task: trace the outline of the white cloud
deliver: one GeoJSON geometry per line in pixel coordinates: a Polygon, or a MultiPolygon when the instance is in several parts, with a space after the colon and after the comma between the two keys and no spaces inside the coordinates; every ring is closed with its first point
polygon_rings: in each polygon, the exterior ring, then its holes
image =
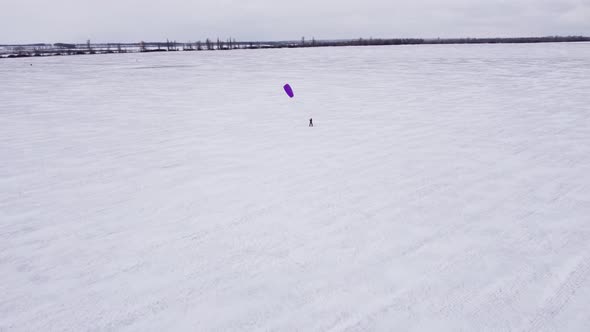
{"type": "Polygon", "coordinates": [[[388,0],[345,1],[339,0],[254,0],[246,1],[224,0],[54,0],[0,0],[0,43],[27,42],[84,41],[88,38],[97,41],[127,41],[175,39],[180,41],[232,36],[239,39],[298,39],[302,36],[321,38],[391,37],[511,36],[528,35],[581,34],[590,35],[590,0],[416,0],[412,1],[388,0]]]}

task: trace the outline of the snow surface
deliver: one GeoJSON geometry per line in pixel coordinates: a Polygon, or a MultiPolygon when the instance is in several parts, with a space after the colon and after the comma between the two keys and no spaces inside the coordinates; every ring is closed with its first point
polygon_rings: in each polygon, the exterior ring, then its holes
{"type": "Polygon", "coordinates": [[[573,44],[364,47],[135,54],[17,59],[0,61],[0,331],[58,331],[105,330],[162,331],[280,330],[287,331],[445,330],[590,331],[590,43],[573,44]],[[295,98],[289,99],[281,88],[286,82],[294,86],[295,98]],[[312,115],[316,127],[306,127],[312,115]]]}

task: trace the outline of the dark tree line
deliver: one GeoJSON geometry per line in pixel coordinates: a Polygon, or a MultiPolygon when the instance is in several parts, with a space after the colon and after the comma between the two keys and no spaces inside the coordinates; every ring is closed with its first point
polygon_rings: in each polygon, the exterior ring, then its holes
{"type": "Polygon", "coordinates": [[[214,41],[208,38],[202,43],[201,41],[184,43],[177,43],[176,41],[156,42],[124,43],[100,43],[92,44],[89,39],[85,44],[62,43],[48,44],[9,45],[0,45],[0,47],[10,50],[5,57],[19,57],[61,55],[101,54],[108,53],[145,52],[203,51],[245,49],[292,48],[352,46],[410,45],[433,44],[479,44],[522,43],[573,42],[590,42],[590,37],[578,36],[551,36],[545,37],[497,38],[449,38],[445,39],[397,38],[386,39],[382,38],[363,38],[343,40],[317,40],[313,38],[307,41],[304,36],[298,41],[275,41],[271,42],[249,41],[239,41],[230,37],[224,41],[218,38],[214,41]]]}
{"type": "Polygon", "coordinates": [[[538,43],[561,42],[586,42],[590,41],[590,37],[578,36],[550,36],[548,37],[531,37],[509,38],[451,38],[443,39],[439,38],[433,39],[411,38],[394,38],[388,39],[378,38],[342,40],[322,41],[316,41],[314,37],[310,42],[302,38],[300,43],[289,43],[283,42],[271,43],[263,48],[288,47],[319,47],[342,46],[370,46],[393,45],[409,45],[432,44],[488,44],[511,43],[538,43]]]}

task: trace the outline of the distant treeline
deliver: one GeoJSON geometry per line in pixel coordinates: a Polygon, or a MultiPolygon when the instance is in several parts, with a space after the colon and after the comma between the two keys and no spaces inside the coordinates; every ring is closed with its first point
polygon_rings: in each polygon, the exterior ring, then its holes
{"type": "Polygon", "coordinates": [[[41,56],[100,54],[138,52],[202,51],[244,49],[294,48],[350,46],[412,45],[437,44],[490,44],[513,43],[542,43],[565,42],[590,42],[590,37],[578,36],[551,36],[545,37],[495,38],[441,38],[431,39],[409,38],[400,39],[364,38],[341,40],[317,40],[313,37],[310,41],[303,38],[299,41],[272,41],[268,42],[252,41],[237,41],[231,37],[225,40],[218,39],[184,43],[177,43],[176,41],[127,43],[91,43],[90,40],[83,44],[62,43],[48,44],[0,45],[0,58],[7,58],[41,56]]]}
{"type": "Polygon", "coordinates": [[[409,45],[432,44],[491,44],[514,43],[541,43],[564,42],[590,42],[590,37],[578,36],[551,36],[549,37],[529,37],[507,38],[449,38],[443,39],[439,38],[433,39],[366,39],[360,38],[355,40],[328,42],[317,42],[321,46],[359,46],[382,45],[409,45]]]}

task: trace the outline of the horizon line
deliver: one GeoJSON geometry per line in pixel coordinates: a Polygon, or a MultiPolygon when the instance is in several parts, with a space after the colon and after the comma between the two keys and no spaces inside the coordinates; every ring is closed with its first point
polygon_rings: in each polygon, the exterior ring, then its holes
{"type": "MultiPolygon", "coordinates": [[[[198,40],[180,41],[167,39],[166,41],[147,41],[143,40],[132,42],[128,41],[122,42],[111,42],[105,41],[97,42],[93,42],[89,39],[85,42],[63,42],[65,41],[55,42],[11,43],[0,43],[0,47],[36,46],[62,44],[85,45],[89,40],[91,45],[105,44],[137,45],[141,43],[152,44],[156,43],[163,44],[168,43],[185,44],[203,42],[208,39],[212,42],[220,41],[225,42],[229,40],[238,43],[295,43],[303,41],[301,39],[287,39],[265,40],[240,40],[230,37],[225,39],[218,37],[210,38],[208,37],[203,40],[198,40]]],[[[499,37],[371,37],[343,38],[335,38],[316,39],[313,37],[309,38],[306,36],[302,36],[307,42],[314,40],[317,42],[343,42],[363,40],[415,40],[434,41],[439,40],[443,41],[450,40],[505,40],[528,39],[566,38],[590,38],[590,36],[580,35],[545,35],[543,36],[529,36],[507,37],[497,36],[499,37]]]]}

